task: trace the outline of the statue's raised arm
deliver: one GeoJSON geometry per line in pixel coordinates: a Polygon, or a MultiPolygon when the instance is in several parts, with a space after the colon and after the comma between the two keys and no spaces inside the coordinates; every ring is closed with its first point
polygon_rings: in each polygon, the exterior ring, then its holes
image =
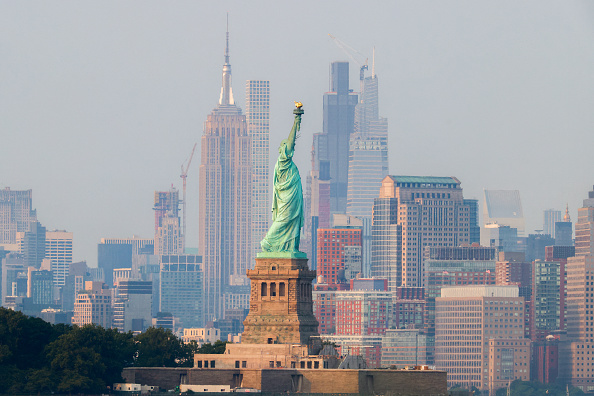
{"type": "Polygon", "coordinates": [[[297,134],[300,129],[301,118],[303,111],[301,102],[296,102],[295,117],[294,123],[287,139],[283,140],[279,148],[279,156],[275,166],[274,181],[274,191],[272,211],[273,215],[273,222],[266,236],[261,242],[263,252],[289,252],[294,253],[299,251],[300,237],[301,228],[304,222],[302,185],[298,169],[292,160],[297,134]]]}

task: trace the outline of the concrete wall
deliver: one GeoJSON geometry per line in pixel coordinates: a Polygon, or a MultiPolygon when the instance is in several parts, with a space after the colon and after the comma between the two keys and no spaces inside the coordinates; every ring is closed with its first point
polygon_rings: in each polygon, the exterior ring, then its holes
{"type": "Polygon", "coordinates": [[[145,385],[156,385],[163,389],[171,389],[180,384],[180,379],[185,378],[187,384],[206,385],[228,385],[232,388],[239,386],[260,389],[264,392],[340,393],[365,394],[404,395],[447,395],[446,372],[439,371],[369,370],[346,370],[322,369],[318,370],[290,369],[204,369],[182,368],[125,368],[122,374],[126,382],[139,383],[145,385]]]}

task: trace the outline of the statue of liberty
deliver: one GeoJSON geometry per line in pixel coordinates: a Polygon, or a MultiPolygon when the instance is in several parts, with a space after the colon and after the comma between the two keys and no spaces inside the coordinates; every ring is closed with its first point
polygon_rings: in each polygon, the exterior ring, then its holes
{"type": "Polygon", "coordinates": [[[303,197],[301,180],[298,169],[292,159],[294,152],[296,136],[300,129],[301,117],[303,112],[301,103],[295,102],[296,108],[293,112],[295,116],[294,123],[288,138],[282,141],[279,150],[279,156],[275,166],[274,177],[274,192],[272,209],[273,215],[273,222],[261,244],[262,250],[266,252],[287,252],[294,253],[299,252],[300,234],[304,221],[303,197]]]}

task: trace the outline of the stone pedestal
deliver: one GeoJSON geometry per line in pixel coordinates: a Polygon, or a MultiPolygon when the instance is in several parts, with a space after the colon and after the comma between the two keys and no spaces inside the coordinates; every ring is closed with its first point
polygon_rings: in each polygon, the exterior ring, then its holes
{"type": "Polygon", "coordinates": [[[320,343],[318,331],[318,322],[313,313],[312,288],[312,281],[316,276],[316,272],[308,269],[306,256],[302,254],[265,253],[257,255],[255,269],[247,271],[247,275],[251,282],[250,311],[244,322],[244,332],[242,336],[242,343],[253,344],[298,344],[314,346],[320,343]]]}

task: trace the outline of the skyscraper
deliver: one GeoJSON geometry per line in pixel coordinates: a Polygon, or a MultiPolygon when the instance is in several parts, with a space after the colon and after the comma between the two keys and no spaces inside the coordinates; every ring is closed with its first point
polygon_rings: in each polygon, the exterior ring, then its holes
{"type": "Polygon", "coordinates": [[[24,257],[28,266],[39,268],[45,256],[46,242],[46,229],[37,221],[30,223],[30,227],[28,231],[24,232],[17,232],[16,240],[19,246],[19,251],[24,257]]]}
{"type": "Polygon", "coordinates": [[[155,234],[162,223],[161,219],[166,216],[175,217],[179,217],[179,210],[180,202],[179,191],[173,187],[168,191],[155,191],[154,196],[154,204],[153,209],[155,212],[155,234]]]}
{"type": "Polygon", "coordinates": [[[185,236],[182,233],[182,228],[179,210],[180,202],[178,190],[172,187],[170,191],[164,192],[155,191],[154,197],[155,223],[154,255],[173,254],[183,254],[185,236]]]}
{"type": "Polygon", "coordinates": [[[199,230],[199,249],[203,257],[205,277],[205,314],[207,321],[224,317],[222,295],[229,286],[248,286],[246,271],[251,265],[253,246],[251,223],[252,170],[251,153],[251,139],[248,133],[246,119],[241,110],[234,102],[231,84],[231,66],[229,62],[229,35],[227,31],[225,58],[223,67],[221,92],[218,105],[207,117],[201,142],[199,230]]]}
{"type": "Polygon", "coordinates": [[[514,286],[458,286],[441,288],[441,296],[436,301],[435,363],[437,369],[448,371],[448,385],[458,384],[465,388],[476,387],[480,390],[489,390],[493,395],[496,389],[504,387],[518,378],[527,382],[530,378],[530,340],[524,338],[524,299],[518,295],[518,288],[514,286]]]}
{"type": "Polygon", "coordinates": [[[326,153],[320,150],[319,161],[327,161],[329,167],[330,187],[330,213],[346,214],[347,202],[349,159],[349,139],[354,130],[354,123],[355,107],[358,101],[358,96],[349,89],[349,62],[332,62],[330,69],[330,92],[324,93],[323,104],[323,133],[326,139],[326,153]]]}
{"type": "Polygon", "coordinates": [[[354,133],[350,136],[349,147],[349,159],[347,205],[347,215],[359,217],[363,223],[363,239],[362,243],[364,273],[368,274],[371,261],[371,220],[374,199],[378,196],[383,178],[388,175],[388,119],[379,117],[378,94],[378,80],[375,74],[375,63],[372,68],[372,75],[363,79],[361,83],[362,90],[359,103],[355,106],[354,133]]]}
{"type": "Polygon", "coordinates": [[[561,211],[552,209],[548,209],[543,212],[543,233],[549,235],[553,238],[555,238],[555,223],[561,221],[562,219],[561,211]]]}
{"type": "Polygon", "coordinates": [[[133,257],[143,254],[153,254],[154,250],[154,239],[149,239],[141,238],[134,236],[131,238],[101,238],[98,248],[98,268],[103,271],[105,283],[109,286],[113,286],[113,270],[116,268],[131,268],[133,265],[133,257]]]}
{"type": "Polygon", "coordinates": [[[462,190],[460,181],[453,177],[387,176],[382,182],[382,186],[373,208],[371,277],[388,279],[388,289],[394,292],[398,286],[421,287],[423,280],[423,253],[425,246],[434,246],[441,247],[468,244],[469,238],[469,219],[470,207],[464,204],[462,190]]]}
{"type": "Polygon", "coordinates": [[[246,118],[248,133],[251,138],[252,184],[252,232],[253,258],[261,250],[260,242],[265,236],[269,226],[271,218],[270,191],[269,158],[269,143],[270,93],[270,82],[265,80],[247,80],[246,85],[246,118]]]}
{"type": "Polygon", "coordinates": [[[555,223],[555,245],[562,246],[573,246],[573,225],[569,213],[568,206],[567,204],[565,214],[562,221],[560,220],[555,223]]]}
{"type": "Polygon", "coordinates": [[[36,214],[36,210],[32,209],[32,190],[27,190],[21,191],[15,190],[11,190],[7,186],[4,190],[0,190],[0,244],[16,244],[16,232],[26,232],[30,230],[30,224],[37,220],[36,214]]]}
{"type": "Polygon", "coordinates": [[[160,271],[160,312],[169,312],[175,317],[180,319],[184,327],[199,327],[204,325],[204,312],[206,307],[204,303],[204,275],[202,263],[202,257],[198,255],[164,255],[159,257],[161,262],[160,271]]]}
{"type": "Polygon", "coordinates": [[[575,227],[575,257],[567,258],[567,296],[566,300],[567,314],[566,328],[568,337],[572,340],[571,347],[571,381],[573,385],[579,387],[586,392],[592,385],[590,368],[594,362],[594,356],[590,356],[590,351],[594,349],[594,313],[590,305],[594,299],[594,288],[590,287],[594,276],[594,190],[589,192],[588,198],[583,201],[583,207],[578,209],[578,220],[575,227]]]}
{"type": "Polygon", "coordinates": [[[483,228],[481,231],[481,244],[484,246],[490,246],[490,235],[488,225],[508,226],[517,229],[517,235],[523,238],[525,229],[525,223],[519,190],[484,190],[483,221],[483,228]]]}
{"type": "Polygon", "coordinates": [[[52,260],[51,261],[51,270],[53,274],[54,286],[64,286],[66,278],[69,273],[69,267],[72,262],[73,236],[71,232],[60,230],[46,231],[46,249],[45,258],[52,260]]]}

